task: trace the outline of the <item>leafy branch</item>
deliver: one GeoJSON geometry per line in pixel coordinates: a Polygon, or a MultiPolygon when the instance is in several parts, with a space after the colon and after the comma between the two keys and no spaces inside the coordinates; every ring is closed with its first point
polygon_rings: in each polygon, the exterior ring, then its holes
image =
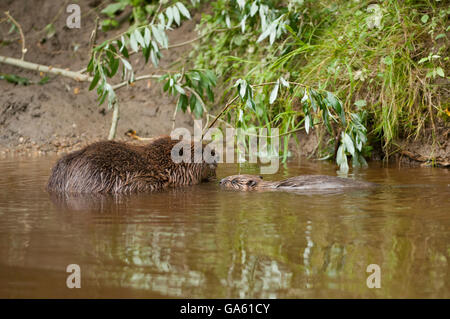
{"type": "MultiPolygon", "coordinates": [[[[273,137],[285,137],[285,143],[296,132],[303,129],[308,133],[317,125],[324,125],[331,136],[335,136],[340,145],[337,149],[336,162],[343,173],[349,170],[347,155],[351,156],[354,167],[367,165],[363,155],[367,139],[367,132],[364,123],[366,114],[362,112],[358,113],[345,112],[342,101],[329,91],[316,89],[304,84],[292,81],[288,81],[281,77],[276,81],[267,82],[258,84],[249,84],[245,79],[238,79],[235,83],[236,94],[217,115],[211,123],[208,128],[213,127],[216,122],[234,109],[235,113],[235,126],[250,129],[260,128],[268,126],[267,114],[258,117],[258,112],[268,112],[264,105],[270,105],[283,98],[281,92],[284,88],[286,94],[301,97],[300,104],[300,109],[289,114],[290,118],[289,125],[284,128],[283,133],[273,137]],[[244,118],[245,114],[254,116],[260,121],[252,121],[260,124],[248,125],[244,118]],[[334,127],[339,128],[340,135],[336,136],[334,127]],[[266,118],[266,125],[262,125],[261,118],[266,118]],[[257,88],[266,88],[266,92],[259,90],[257,88]],[[268,88],[272,88],[269,93],[268,88]],[[259,95],[258,99],[255,94],[259,95]]],[[[283,114],[278,114],[272,123],[279,121],[283,114]]],[[[286,160],[287,151],[281,154],[286,160]]],[[[229,116],[227,122],[232,122],[229,116]]]]}
{"type": "MultiPolygon", "coordinates": [[[[212,87],[216,85],[215,75],[209,70],[190,70],[186,72],[173,74],[169,73],[160,76],[154,75],[135,77],[135,72],[129,60],[130,55],[141,52],[146,63],[150,60],[157,69],[162,55],[160,50],[169,49],[168,37],[166,31],[171,29],[173,24],[180,25],[183,18],[191,19],[191,15],[183,3],[178,2],[163,9],[163,1],[161,1],[149,24],[133,25],[125,32],[121,33],[93,48],[91,58],[88,64],[86,71],[93,75],[89,90],[97,89],[99,105],[107,101],[109,109],[114,108],[112,128],[111,127],[109,138],[114,137],[118,119],[118,103],[115,90],[139,79],[148,78],[156,78],[160,81],[165,81],[163,88],[165,92],[178,97],[177,108],[185,112],[189,104],[190,110],[196,117],[201,117],[206,109],[204,101],[207,97],[212,102],[214,98],[212,87]],[[118,73],[121,65],[122,77],[123,82],[117,85],[111,85],[108,81],[118,73]]],[[[117,10],[123,9],[127,1],[123,1],[109,6],[103,11],[111,15],[117,10]]]]}

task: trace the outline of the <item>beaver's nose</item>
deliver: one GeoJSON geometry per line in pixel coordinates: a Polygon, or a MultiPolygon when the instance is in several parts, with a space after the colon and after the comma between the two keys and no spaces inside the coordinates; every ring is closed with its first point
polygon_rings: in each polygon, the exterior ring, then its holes
{"type": "Polygon", "coordinates": [[[222,185],[224,184],[225,180],[223,179],[221,180],[220,180],[219,184],[222,185]]]}

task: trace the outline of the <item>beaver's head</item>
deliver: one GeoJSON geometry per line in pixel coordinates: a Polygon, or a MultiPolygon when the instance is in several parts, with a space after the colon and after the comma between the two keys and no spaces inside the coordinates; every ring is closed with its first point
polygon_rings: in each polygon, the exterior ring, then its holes
{"type": "Polygon", "coordinates": [[[216,174],[217,162],[212,162],[214,163],[202,163],[202,180],[205,181],[211,181],[216,179],[216,174]]]}
{"type": "Polygon", "coordinates": [[[224,178],[220,181],[220,185],[223,187],[230,188],[247,191],[251,190],[256,189],[260,183],[264,181],[263,180],[262,176],[260,176],[243,174],[241,175],[235,175],[224,178]]]}
{"type": "Polygon", "coordinates": [[[171,139],[169,136],[164,139],[161,139],[153,142],[152,145],[159,145],[158,149],[164,149],[163,154],[165,156],[160,157],[160,162],[169,168],[165,170],[170,172],[170,183],[173,185],[184,185],[206,181],[214,180],[216,176],[216,170],[219,158],[214,149],[207,145],[203,144],[199,144],[182,140],[171,139]]]}

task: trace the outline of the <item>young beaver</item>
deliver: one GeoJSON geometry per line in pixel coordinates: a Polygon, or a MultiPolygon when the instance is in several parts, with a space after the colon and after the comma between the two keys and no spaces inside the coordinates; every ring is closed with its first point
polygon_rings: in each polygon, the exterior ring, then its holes
{"type": "MultiPolygon", "coordinates": [[[[215,177],[216,162],[208,164],[204,160],[199,163],[184,163],[173,163],[171,155],[172,148],[181,141],[173,140],[167,136],[155,140],[149,144],[143,146],[126,144],[121,142],[107,141],[94,143],[80,150],[67,154],[58,161],[52,170],[47,187],[49,191],[73,193],[124,193],[152,191],[175,186],[197,184],[205,180],[215,177]]],[[[194,155],[193,143],[186,143],[184,149],[191,150],[191,160],[194,155]]],[[[202,152],[204,147],[199,148],[202,152]]]]}
{"type": "Polygon", "coordinates": [[[244,174],[242,175],[235,175],[224,178],[219,182],[221,186],[238,190],[248,191],[255,190],[320,190],[344,188],[363,188],[372,187],[378,185],[373,183],[353,180],[345,178],[322,175],[305,175],[294,177],[279,181],[263,181],[262,176],[248,175],[244,174]]]}

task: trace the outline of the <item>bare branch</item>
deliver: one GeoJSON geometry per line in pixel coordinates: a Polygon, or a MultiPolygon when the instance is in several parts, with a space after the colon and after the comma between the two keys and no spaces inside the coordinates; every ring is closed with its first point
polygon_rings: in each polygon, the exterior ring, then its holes
{"type": "Polygon", "coordinates": [[[35,71],[60,75],[71,78],[75,80],[84,82],[88,81],[92,81],[92,77],[88,75],[83,74],[65,69],[57,68],[50,66],[43,65],[25,61],[20,59],[11,58],[11,57],[0,56],[0,63],[4,63],[18,67],[35,71]]]}
{"type": "Polygon", "coordinates": [[[5,14],[18,29],[20,34],[21,39],[22,49],[21,60],[24,60],[25,52],[26,54],[27,50],[25,47],[25,38],[23,32],[23,31],[20,25],[9,13],[9,11],[6,11],[5,14]]]}

